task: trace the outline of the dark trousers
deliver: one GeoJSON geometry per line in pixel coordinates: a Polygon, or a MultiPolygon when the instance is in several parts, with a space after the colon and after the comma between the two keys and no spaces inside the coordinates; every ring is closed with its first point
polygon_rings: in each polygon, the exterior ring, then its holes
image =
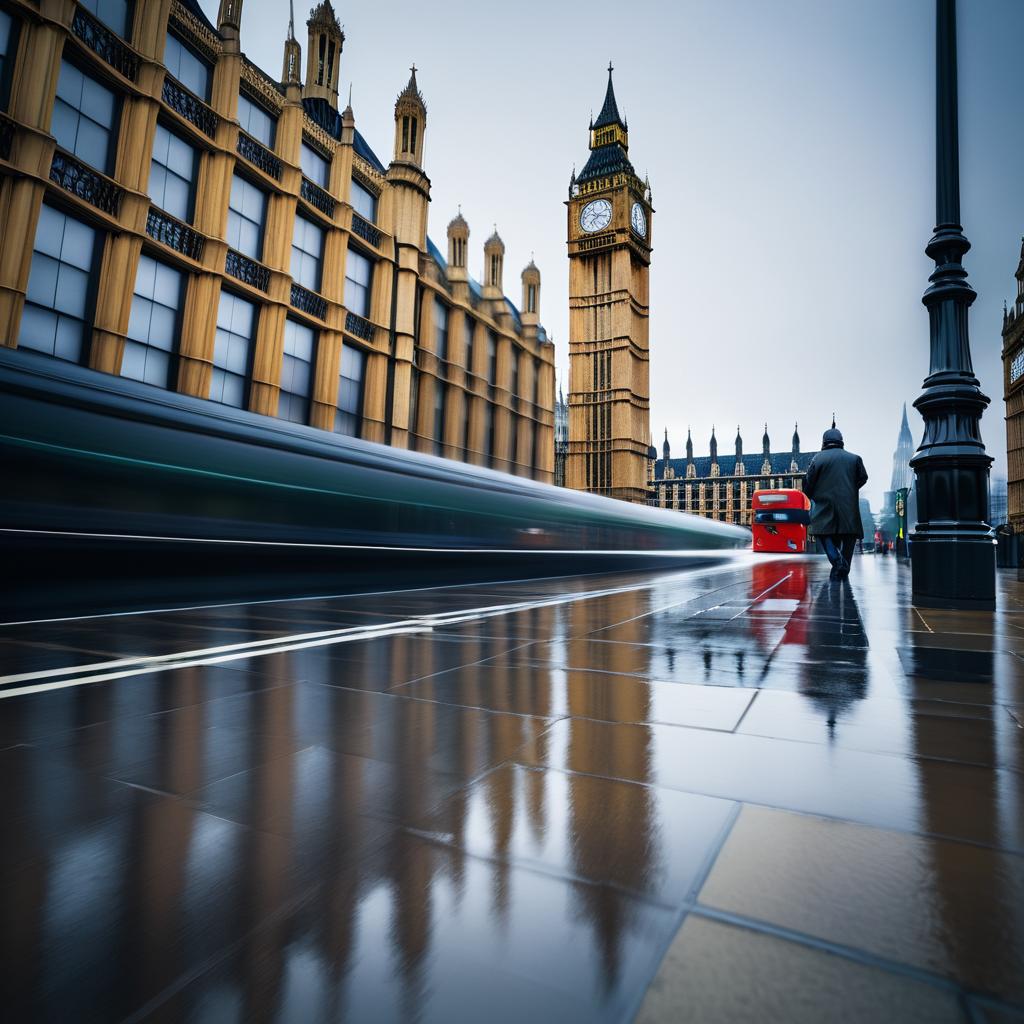
{"type": "Polygon", "coordinates": [[[824,536],[820,538],[827,557],[835,571],[849,570],[856,545],[857,539],[856,535],[837,534],[824,536]]]}

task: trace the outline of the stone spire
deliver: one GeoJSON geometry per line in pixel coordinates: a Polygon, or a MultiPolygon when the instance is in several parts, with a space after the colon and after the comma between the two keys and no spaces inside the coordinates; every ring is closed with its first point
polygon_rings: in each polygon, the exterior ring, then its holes
{"type": "Polygon", "coordinates": [[[671,457],[671,451],[666,427],[665,432],[665,436],[663,446],[663,458],[667,464],[671,457]]]}
{"type": "Polygon", "coordinates": [[[800,454],[800,440],[798,430],[798,424],[795,423],[794,427],[794,431],[792,439],[792,451],[795,457],[800,454]]]}
{"type": "Polygon", "coordinates": [[[423,159],[423,138],[425,130],[426,114],[425,101],[419,89],[416,77],[416,67],[414,63],[410,69],[410,78],[404,89],[397,96],[395,106],[395,137],[394,160],[408,162],[422,167],[423,159]]]}
{"type": "Polygon", "coordinates": [[[620,126],[625,130],[627,125],[619,113],[615,96],[612,77],[613,65],[609,61],[608,72],[608,80],[604,102],[596,120],[592,121],[591,128],[596,129],[616,124],[620,126]]]}

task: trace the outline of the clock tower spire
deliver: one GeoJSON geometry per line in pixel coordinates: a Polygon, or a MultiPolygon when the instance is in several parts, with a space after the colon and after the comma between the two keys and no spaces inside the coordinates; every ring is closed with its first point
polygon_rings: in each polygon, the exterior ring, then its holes
{"type": "Polygon", "coordinates": [[[648,282],[651,248],[652,210],[649,187],[636,174],[628,156],[628,125],[619,112],[613,84],[613,68],[610,63],[604,103],[589,125],[589,157],[581,172],[571,178],[568,202],[568,228],[570,335],[569,438],[565,480],[568,487],[641,503],[647,500],[646,464],[650,432],[649,415],[648,282]]]}

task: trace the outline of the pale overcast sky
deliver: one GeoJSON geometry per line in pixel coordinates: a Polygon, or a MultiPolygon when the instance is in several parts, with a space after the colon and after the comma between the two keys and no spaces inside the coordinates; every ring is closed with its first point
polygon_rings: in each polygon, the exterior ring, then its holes
{"type": "MultiPolygon", "coordinates": [[[[934,222],[934,0],[679,0],[675,2],[482,4],[478,1],[339,3],[335,6],[347,36],[342,59],[342,104],[351,82],[356,125],[386,165],[392,153],[393,104],[414,60],[428,109],[424,166],[433,183],[429,233],[445,252],[445,227],[460,203],[471,228],[471,273],[480,274],[483,242],[496,222],[507,247],[505,291],[519,304],[519,272],[533,253],[543,276],[541,317],[556,340],[559,371],[567,379],[566,195],[570,173],[587,159],[587,119],[601,104],[611,58],[619,106],[629,120],[631,158],[639,174],[649,173],[654,199],[651,311],[652,432],[659,451],[665,426],[678,456],[690,424],[697,454],[705,454],[713,423],[723,452],[730,452],[738,423],[748,451],[757,451],[766,419],[775,450],[786,450],[797,419],[804,447],[816,449],[834,408],[850,448],[862,454],[872,479],[865,492],[876,510],[889,479],[903,400],[916,398],[928,365],[928,317],[920,301],[933,265],[923,253],[934,222]]],[[[1011,298],[1024,224],[1024,138],[1019,70],[1024,16],[1023,0],[961,0],[959,14],[962,213],[972,248],[965,261],[978,298],[971,311],[971,337],[976,371],[993,403],[981,426],[997,472],[1006,472],[999,332],[1003,300],[1011,298]]],[[[278,77],[289,6],[281,0],[244,0],[241,44],[248,57],[278,77]]],[[[296,4],[297,37],[305,44],[309,0],[296,4]]],[[[910,408],[916,444],[922,421],[910,408]]],[[[217,0],[201,0],[215,22],[217,0]]]]}

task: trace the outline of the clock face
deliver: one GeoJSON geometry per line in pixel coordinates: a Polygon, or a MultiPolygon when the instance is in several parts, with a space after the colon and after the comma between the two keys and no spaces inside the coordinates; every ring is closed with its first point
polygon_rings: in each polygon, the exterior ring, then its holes
{"type": "Polygon", "coordinates": [[[647,231],[647,219],[643,208],[639,202],[634,202],[631,211],[631,226],[635,233],[642,237],[646,237],[647,231]]]}
{"type": "Polygon", "coordinates": [[[583,231],[590,233],[602,230],[607,227],[611,220],[612,210],[611,203],[605,199],[597,199],[584,206],[580,215],[580,225],[583,231]]]}

